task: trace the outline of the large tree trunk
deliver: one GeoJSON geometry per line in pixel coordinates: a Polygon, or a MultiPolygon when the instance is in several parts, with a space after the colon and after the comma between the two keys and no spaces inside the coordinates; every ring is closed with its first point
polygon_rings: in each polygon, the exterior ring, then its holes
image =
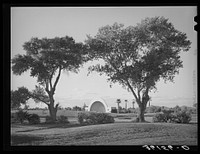
{"type": "Polygon", "coordinates": [[[139,107],[139,111],[138,115],[136,119],[137,122],[145,122],[145,120],[144,116],[147,104],[149,100],[149,96],[148,93],[144,93],[146,94],[143,94],[142,101],[141,100],[137,100],[137,103],[139,107]]]}
{"type": "Polygon", "coordinates": [[[49,96],[50,100],[50,104],[48,106],[49,111],[51,119],[52,119],[52,122],[55,122],[56,120],[57,109],[58,105],[57,104],[54,108],[54,100],[53,95],[50,94],[49,96]]]}
{"type": "Polygon", "coordinates": [[[56,120],[57,108],[56,108],[51,105],[48,106],[48,107],[51,119],[52,119],[52,122],[55,122],[56,120]]]}
{"type": "Polygon", "coordinates": [[[150,98],[148,94],[150,86],[147,86],[145,90],[146,91],[143,91],[142,99],[140,96],[140,93],[142,89],[138,89],[138,97],[136,94],[128,80],[126,80],[126,85],[127,83],[128,87],[132,92],[134,96],[139,107],[139,111],[138,115],[136,119],[136,122],[145,122],[145,120],[144,115],[147,103],[148,102],[150,98]]]}
{"type": "Polygon", "coordinates": [[[140,102],[138,105],[139,105],[139,111],[138,115],[136,119],[137,122],[145,122],[144,113],[145,113],[146,105],[140,102]]]}

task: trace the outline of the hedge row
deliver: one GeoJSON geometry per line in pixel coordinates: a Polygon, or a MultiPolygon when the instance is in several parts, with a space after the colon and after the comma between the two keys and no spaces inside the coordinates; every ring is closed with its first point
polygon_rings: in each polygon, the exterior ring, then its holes
{"type": "Polygon", "coordinates": [[[67,123],[65,124],[69,123],[68,118],[67,116],[61,115],[57,117],[56,122],[53,122],[52,118],[50,116],[46,116],[45,119],[46,119],[45,123],[49,123],[47,124],[54,123],[67,123]]]}
{"type": "Polygon", "coordinates": [[[106,113],[97,113],[94,112],[90,113],[79,113],[78,116],[78,122],[81,124],[91,125],[96,124],[103,124],[110,123],[114,123],[114,118],[110,115],[106,113]]]}
{"type": "MultiPolygon", "coordinates": [[[[16,122],[20,122],[21,124],[24,123],[25,120],[27,120],[29,124],[38,124],[40,123],[40,119],[39,115],[35,114],[30,114],[26,111],[20,110],[19,111],[13,114],[11,114],[11,119],[13,123],[16,122]]],[[[61,115],[57,117],[56,123],[69,123],[68,118],[69,117],[61,115]]],[[[46,123],[52,123],[53,120],[52,120],[50,116],[46,116],[46,123]]]]}
{"type": "Polygon", "coordinates": [[[169,112],[165,111],[162,113],[156,113],[158,114],[154,115],[153,120],[153,122],[165,122],[180,123],[188,123],[190,122],[192,117],[190,113],[186,111],[173,112],[167,111],[169,112]]]}
{"type": "Polygon", "coordinates": [[[23,123],[26,119],[29,123],[30,124],[36,124],[40,123],[40,117],[36,114],[30,114],[26,111],[20,110],[19,111],[11,115],[12,121],[14,122],[18,122],[23,123]]]}

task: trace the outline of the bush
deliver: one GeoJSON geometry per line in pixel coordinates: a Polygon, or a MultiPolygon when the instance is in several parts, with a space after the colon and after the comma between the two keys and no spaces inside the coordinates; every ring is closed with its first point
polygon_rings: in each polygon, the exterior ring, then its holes
{"type": "Polygon", "coordinates": [[[19,121],[21,124],[25,121],[23,120],[27,120],[30,115],[30,113],[29,115],[27,111],[19,110],[20,111],[16,112],[14,118],[16,121],[17,123],[19,121]]]}
{"type": "Polygon", "coordinates": [[[166,114],[162,113],[156,113],[153,117],[153,122],[167,122],[167,119],[166,114]]]}
{"type": "Polygon", "coordinates": [[[111,116],[105,113],[95,113],[91,112],[93,113],[79,113],[78,116],[78,120],[80,124],[89,124],[87,125],[94,124],[99,124],[112,123],[114,122],[114,118],[111,116]]]}
{"type": "Polygon", "coordinates": [[[111,113],[117,113],[117,109],[116,108],[112,108],[111,111],[111,113]]]}
{"type": "Polygon", "coordinates": [[[185,111],[177,111],[173,113],[171,112],[173,111],[168,110],[170,111],[163,111],[163,113],[156,113],[158,114],[154,115],[153,120],[153,122],[167,122],[182,123],[189,123],[191,119],[191,114],[189,112],[185,111]]]}
{"type": "Polygon", "coordinates": [[[45,123],[51,124],[56,122],[53,122],[52,118],[50,116],[46,116],[45,119],[46,119],[45,123]]]}
{"type": "Polygon", "coordinates": [[[178,111],[180,112],[175,112],[174,114],[174,118],[172,120],[173,122],[180,123],[189,123],[191,121],[192,117],[190,113],[186,111],[178,111]]]}
{"type": "Polygon", "coordinates": [[[17,122],[16,113],[11,113],[11,123],[16,123],[17,122]]]}
{"type": "Polygon", "coordinates": [[[59,117],[58,115],[57,122],[60,123],[69,123],[68,118],[67,116],[61,115],[59,117]]]}
{"type": "Polygon", "coordinates": [[[153,117],[153,122],[171,122],[174,117],[175,116],[171,113],[174,111],[168,110],[163,110],[162,113],[156,113],[153,117]]]}
{"type": "Polygon", "coordinates": [[[40,119],[39,115],[35,114],[30,114],[27,119],[29,122],[29,124],[39,124],[40,123],[40,119]]]}

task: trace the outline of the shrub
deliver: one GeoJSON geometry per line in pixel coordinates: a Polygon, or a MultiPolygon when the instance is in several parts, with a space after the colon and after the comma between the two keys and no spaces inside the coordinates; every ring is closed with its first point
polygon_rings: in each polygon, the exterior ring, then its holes
{"type": "Polygon", "coordinates": [[[11,123],[16,123],[17,122],[16,113],[11,113],[11,123]]]}
{"type": "Polygon", "coordinates": [[[111,116],[105,113],[95,113],[91,112],[93,113],[79,113],[78,116],[78,120],[80,124],[99,124],[112,123],[114,122],[114,118],[111,116]]]}
{"type": "Polygon", "coordinates": [[[155,111],[155,113],[160,112],[161,112],[161,107],[158,107],[155,111]]]}
{"type": "Polygon", "coordinates": [[[61,115],[57,117],[57,122],[60,123],[69,123],[68,118],[67,116],[61,115]]]}
{"type": "Polygon", "coordinates": [[[14,118],[17,122],[18,120],[21,124],[25,121],[23,120],[27,120],[30,115],[30,113],[29,115],[27,111],[19,110],[20,111],[16,112],[14,117],[16,118],[14,118]]]}
{"type": "Polygon", "coordinates": [[[46,118],[45,123],[52,124],[50,123],[55,123],[50,116],[46,116],[45,118],[45,120],[46,118]]]}
{"type": "Polygon", "coordinates": [[[174,114],[174,118],[172,120],[173,122],[180,123],[189,123],[191,121],[192,117],[190,113],[186,111],[178,111],[180,112],[175,112],[174,114]]]}
{"type": "Polygon", "coordinates": [[[81,124],[83,124],[84,120],[83,115],[82,113],[78,113],[78,122],[81,124]]]}
{"type": "Polygon", "coordinates": [[[148,113],[154,113],[162,111],[161,110],[161,108],[159,107],[151,105],[150,107],[147,107],[145,111],[148,113]],[[160,108],[160,111],[158,111],[159,109],[160,108]]]}
{"type": "Polygon", "coordinates": [[[29,124],[36,124],[40,123],[40,119],[39,115],[35,114],[30,114],[27,119],[29,122],[29,124]]]}
{"type": "Polygon", "coordinates": [[[154,115],[153,120],[153,122],[167,122],[182,123],[189,123],[191,119],[191,114],[189,112],[185,111],[177,111],[173,113],[171,112],[173,111],[168,110],[170,111],[163,111],[163,113],[156,113],[158,114],[154,115]]]}
{"type": "Polygon", "coordinates": [[[81,124],[83,124],[86,118],[86,114],[82,113],[78,113],[78,122],[81,124]]]}
{"type": "Polygon", "coordinates": [[[153,117],[153,122],[167,122],[166,119],[166,115],[165,117],[164,113],[156,113],[153,117]]]}
{"type": "Polygon", "coordinates": [[[171,122],[174,117],[175,116],[171,113],[174,111],[168,110],[163,110],[163,112],[161,113],[156,113],[153,117],[153,122],[171,122]]]}
{"type": "Polygon", "coordinates": [[[117,109],[116,108],[112,108],[111,111],[111,113],[117,113],[117,109]]]}

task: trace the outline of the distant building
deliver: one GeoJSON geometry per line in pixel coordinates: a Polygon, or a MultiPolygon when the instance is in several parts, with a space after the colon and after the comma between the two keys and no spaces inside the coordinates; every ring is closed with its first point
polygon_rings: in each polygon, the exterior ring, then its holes
{"type": "Polygon", "coordinates": [[[97,98],[93,99],[90,103],[90,104],[86,109],[86,111],[94,111],[104,113],[110,113],[111,111],[111,107],[108,107],[108,106],[104,100],[100,98],[97,98]]]}

